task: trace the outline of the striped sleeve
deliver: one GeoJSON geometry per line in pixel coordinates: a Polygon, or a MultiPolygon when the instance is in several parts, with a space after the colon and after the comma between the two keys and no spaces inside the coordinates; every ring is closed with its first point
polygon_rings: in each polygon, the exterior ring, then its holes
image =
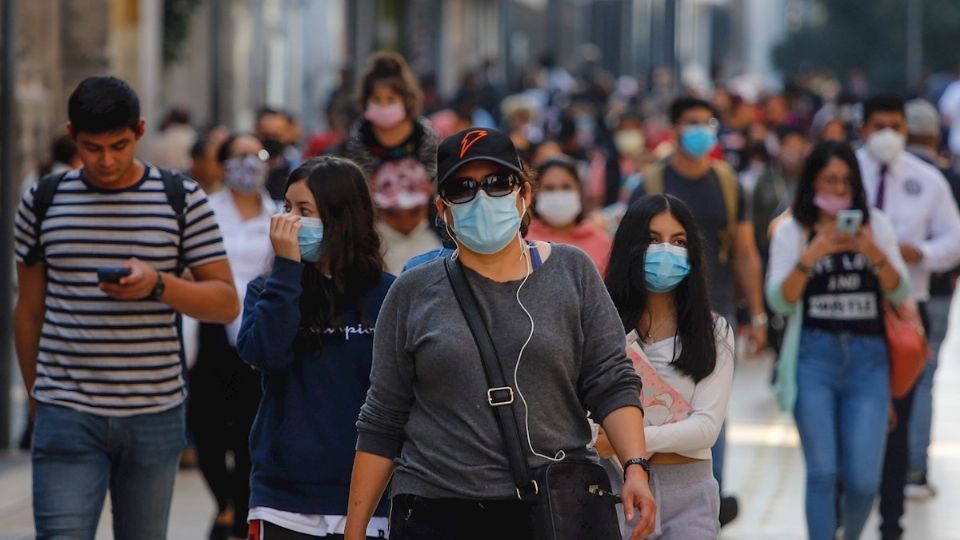
{"type": "Polygon", "coordinates": [[[25,257],[38,241],[35,232],[35,215],[33,209],[33,198],[37,186],[35,183],[31,188],[24,193],[18,206],[15,218],[15,258],[17,262],[24,262],[25,257]]]}
{"type": "Polygon", "coordinates": [[[226,255],[220,230],[213,210],[210,206],[203,190],[193,181],[185,182],[186,196],[186,224],[183,236],[185,265],[189,267],[194,267],[225,259],[226,255]]]}

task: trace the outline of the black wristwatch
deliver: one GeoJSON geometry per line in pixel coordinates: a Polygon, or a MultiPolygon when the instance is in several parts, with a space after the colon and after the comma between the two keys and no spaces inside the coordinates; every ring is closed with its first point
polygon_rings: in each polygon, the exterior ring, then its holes
{"type": "Polygon", "coordinates": [[[636,457],[628,460],[623,464],[624,477],[624,481],[626,481],[627,472],[630,465],[640,465],[643,470],[649,475],[650,470],[650,466],[649,462],[645,459],[640,457],[636,457]]]}
{"type": "Polygon", "coordinates": [[[162,277],[162,273],[158,271],[157,274],[157,281],[154,288],[149,297],[150,300],[158,301],[165,290],[165,285],[162,277]]]}

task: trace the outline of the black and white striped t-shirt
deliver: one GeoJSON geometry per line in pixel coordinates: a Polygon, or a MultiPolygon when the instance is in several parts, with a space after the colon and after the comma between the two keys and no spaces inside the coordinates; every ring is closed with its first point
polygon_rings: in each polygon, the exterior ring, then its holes
{"type": "MultiPolygon", "coordinates": [[[[186,395],[180,356],[180,345],[174,309],[158,301],[118,301],[99,290],[96,267],[121,266],[133,256],[164,272],[176,271],[180,232],[175,214],[167,198],[159,169],[148,166],[143,179],[136,185],[120,191],[105,191],[88,185],[79,171],[70,172],[61,182],[42,223],[40,242],[47,269],[46,312],[39,347],[37,378],[32,393],[38,401],[71,407],[81,411],[112,416],[126,416],[163,411],[180,404],[186,395]]],[[[193,180],[183,180],[186,197],[186,226],[183,232],[185,267],[194,267],[226,258],[220,232],[204,193],[193,180]]],[[[36,241],[33,206],[35,186],[22,197],[15,221],[16,260],[22,262],[36,241]]]]}

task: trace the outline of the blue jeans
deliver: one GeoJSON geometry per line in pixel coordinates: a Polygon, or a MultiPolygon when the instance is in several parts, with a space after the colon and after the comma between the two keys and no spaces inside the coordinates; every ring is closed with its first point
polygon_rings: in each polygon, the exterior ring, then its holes
{"type": "Polygon", "coordinates": [[[916,386],[912,413],[909,422],[909,470],[912,475],[921,475],[925,477],[927,473],[928,451],[931,440],[932,418],[933,411],[932,394],[935,374],[938,364],[938,350],[946,334],[951,300],[949,296],[933,296],[926,304],[929,317],[928,341],[935,354],[926,366],[924,371],[916,386]]]}
{"type": "MultiPolygon", "coordinates": [[[[716,441],[711,449],[712,459],[712,468],[714,476],[718,483],[721,494],[723,493],[723,476],[725,460],[726,440],[726,419],[724,419],[720,432],[716,441]]],[[[733,312],[722,316],[731,325],[735,335],[737,330],[737,317],[733,312]]]]}
{"type": "Polygon", "coordinates": [[[40,403],[38,409],[32,457],[33,469],[33,506],[37,539],[86,540],[94,538],[107,491],[111,494],[114,537],[118,540],[162,540],[166,538],[169,513],[180,453],[185,445],[184,405],[159,413],[117,418],[81,412],[70,408],[40,403]]]}
{"type": "Polygon", "coordinates": [[[859,539],[880,484],[886,438],[889,401],[889,363],[884,335],[865,335],[805,328],[801,335],[797,369],[798,396],[795,408],[795,416],[806,463],[806,516],[809,538],[813,540],[833,540],[836,523],[835,497],[838,481],[843,485],[843,514],[846,540],[859,539]]]}
{"type": "Polygon", "coordinates": [[[712,455],[712,469],[714,477],[717,481],[722,495],[723,489],[723,469],[725,461],[726,439],[726,435],[725,431],[726,425],[726,419],[721,426],[721,430],[715,443],[711,449],[712,455]]]}

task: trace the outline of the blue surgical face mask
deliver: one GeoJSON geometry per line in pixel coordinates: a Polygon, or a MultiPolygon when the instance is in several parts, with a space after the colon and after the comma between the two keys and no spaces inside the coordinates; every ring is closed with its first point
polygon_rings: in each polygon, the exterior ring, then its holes
{"type": "Polygon", "coordinates": [[[700,158],[706,155],[717,144],[717,136],[716,129],[709,125],[691,125],[683,128],[681,132],[681,137],[680,141],[683,151],[692,157],[696,158],[700,158]]]}
{"type": "Polygon", "coordinates": [[[686,278],[690,271],[690,266],[687,249],[667,243],[649,244],[644,257],[644,275],[646,288],[653,292],[662,293],[671,291],[675,288],[686,278]]]}
{"type": "Polygon", "coordinates": [[[520,226],[521,218],[516,206],[518,192],[501,197],[491,197],[482,189],[473,200],[467,203],[450,205],[453,216],[453,229],[456,240],[472,251],[482,254],[493,254],[502,250],[517,236],[520,226]]]}
{"type": "Polygon", "coordinates": [[[298,235],[299,247],[302,261],[314,263],[318,261],[321,253],[323,237],[323,224],[319,218],[301,217],[299,222],[301,225],[298,235]]]}

